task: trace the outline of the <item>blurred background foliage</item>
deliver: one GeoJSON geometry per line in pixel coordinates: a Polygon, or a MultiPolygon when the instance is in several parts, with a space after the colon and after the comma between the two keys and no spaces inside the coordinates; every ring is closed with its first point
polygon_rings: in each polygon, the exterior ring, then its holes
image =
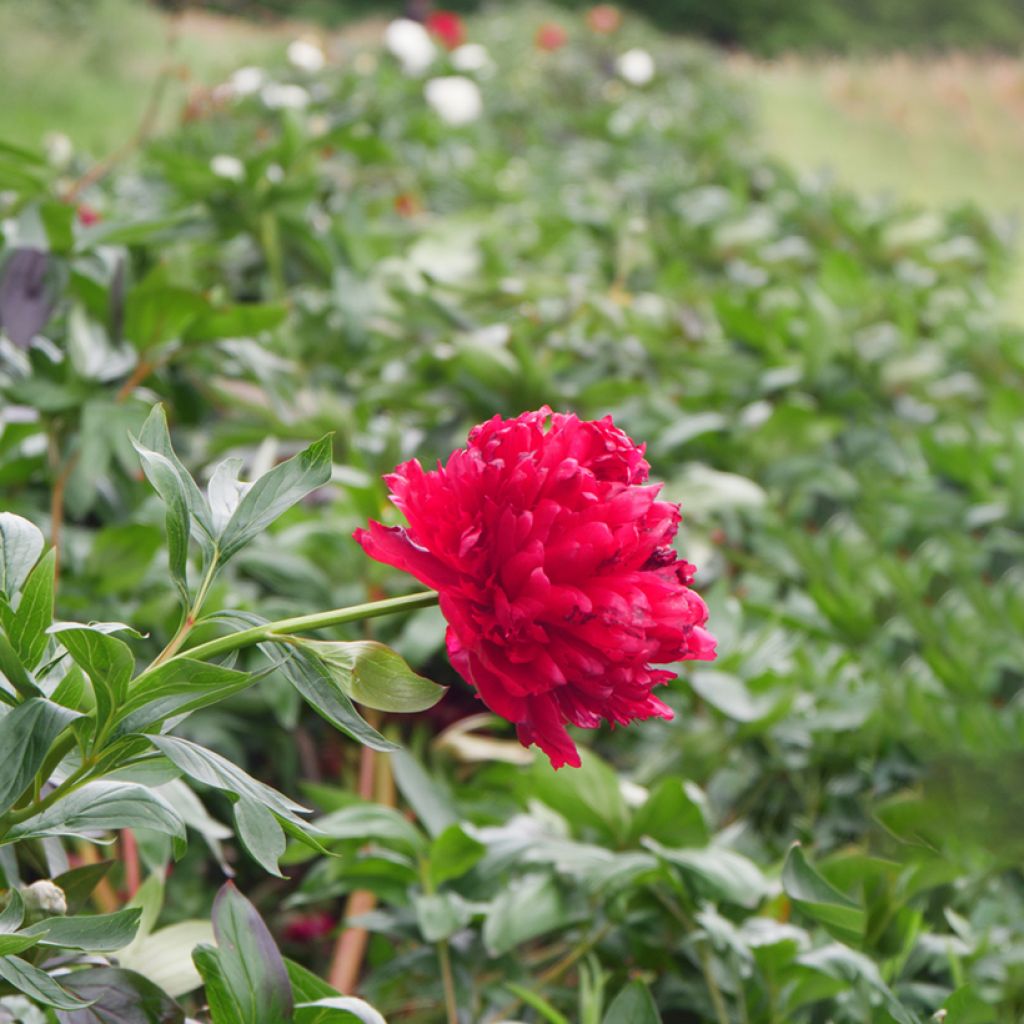
{"type": "MultiPolygon", "coordinates": [[[[548,403],[615,420],[639,440],[686,517],[680,549],[697,565],[722,655],[667,691],[677,720],[594,736],[588,766],[576,774],[530,763],[498,724],[469,717],[479,706],[446,665],[436,613],[374,628],[421,669],[454,689],[439,708],[411,722],[385,722],[412,750],[360,786],[359,754],[301,711],[275,675],[229,708],[193,716],[182,730],[316,805],[335,858],[291,854],[290,881],[266,880],[230,844],[226,852],[290,953],[325,973],[343,899],[368,890],[378,903],[359,919],[371,935],[360,989],[394,1020],[438,1020],[437,942],[449,943],[466,1020],[594,1021],[631,977],[649,985],[666,1022],[916,1022],[945,1008],[949,1024],[1016,1024],[1024,1011],[1024,879],[1020,876],[1024,471],[1020,429],[1024,336],[1003,304],[1015,267],[1011,184],[976,198],[947,174],[942,206],[923,206],[914,169],[870,139],[900,188],[884,197],[792,164],[764,144],[750,98],[768,74],[752,62],[724,66],[718,53],[631,19],[615,39],[587,35],[580,11],[508,5],[469,23],[497,66],[479,77],[485,115],[463,128],[446,126],[376,42],[382,22],[330,38],[325,72],[287,67],[279,28],[184,18],[165,57],[166,21],[128,0],[62,6],[59,21],[6,5],[3,74],[23,93],[6,111],[13,143],[0,153],[5,274],[17,249],[46,252],[46,313],[33,346],[3,343],[0,478],[6,505],[62,536],[61,611],[70,619],[126,619],[164,639],[175,626],[162,560],[161,514],[123,441],[157,397],[167,404],[183,456],[199,475],[226,454],[257,471],[327,431],[335,431],[335,480],[244,554],[211,597],[215,604],[275,617],[352,601],[410,584],[364,559],[349,536],[368,516],[388,515],[379,476],[404,457],[443,458],[477,420],[548,403]],[[166,91],[152,138],[95,181],[93,154],[130,137],[161,67],[166,91]],[[646,88],[616,78],[613,55],[637,44],[652,50],[658,73],[646,88]],[[267,66],[254,91],[216,89],[240,63],[267,66]],[[571,29],[564,48],[539,54],[534,32],[553,18],[571,29]],[[267,84],[300,88],[306,98],[285,106],[267,84]],[[54,129],[72,135],[70,151],[38,145],[54,129]]],[[[197,845],[170,878],[166,920],[205,914],[219,867],[197,845]]],[[[1020,66],[1008,61],[1009,83],[993,114],[992,146],[1011,149],[1020,66]]],[[[806,104],[821,104],[814,65],[800,63],[806,104]]],[[[985,174],[976,139],[964,133],[965,165],[985,174]]],[[[806,133],[827,149],[839,142],[817,122],[806,133]]]]}

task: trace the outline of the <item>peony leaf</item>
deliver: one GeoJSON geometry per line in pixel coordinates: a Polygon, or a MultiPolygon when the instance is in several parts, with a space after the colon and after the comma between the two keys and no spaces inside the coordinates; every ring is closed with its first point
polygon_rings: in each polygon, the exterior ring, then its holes
{"type": "Polygon", "coordinates": [[[367,707],[388,712],[410,713],[425,710],[435,705],[446,692],[445,688],[413,672],[403,658],[383,644],[373,641],[335,642],[302,641],[302,646],[320,660],[345,694],[355,701],[367,707]]]}
{"type": "Polygon", "coordinates": [[[30,521],[11,513],[0,513],[0,594],[10,599],[18,592],[41,554],[44,546],[43,533],[30,521]]]}

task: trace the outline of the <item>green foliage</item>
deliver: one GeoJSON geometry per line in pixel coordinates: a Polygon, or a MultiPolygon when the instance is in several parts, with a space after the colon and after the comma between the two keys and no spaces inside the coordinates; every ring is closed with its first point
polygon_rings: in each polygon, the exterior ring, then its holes
{"type": "Polygon", "coordinates": [[[54,307],[28,346],[0,345],[0,477],[9,511],[0,521],[0,734],[17,754],[0,763],[0,860],[7,901],[0,920],[0,1008],[16,990],[62,1013],[178,1021],[180,1006],[214,1024],[291,1016],[298,1024],[379,1019],[369,1005],[325,985],[329,940],[290,939],[293,920],[369,891],[377,904],[360,922],[371,934],[359,991],[387,1016],[430,1024],[451,994],[466,1020],[601,1021],[922,1022],[937,1011],[1016,1024],[1024,1007],[1019,768],[1022,592],[1021,334],[998,322],[993,295],[1009,252],[1002,228],[971,208],[936,212],[863,197],[794,173],[753,151],[742,98],[723,87],[707,54],[677,43],[652,45],[658,72],[650,86],[634,89],[611,74],[605,41],[577,41],[531,66],[533,25],[499,14],[477,27],[497,67],[480,80],[485,116],[457,129],[442,123],[390,58],[344,60],[315,78],[271,68],[274,83],[306,88],[304,109],[279,109],[258,93],[220,99],[82,194],[104,219],[87,227],[60,202],[56,171],[37,155],[4,148],[3,251],[38,248],[52,273],[54,307]],[[465,715],[479,707],[444,660],[442,619],[400,577],[364,560],[350,533],[370,517],[397,522],[378,477],[406,458],[443,459],[474,422],[546,403],[591,417],[608,414],[646,446],[654,475],[685,515],[679,550],[697,565],[720,658],[662,691],[675,720],[592,734],[580,771],[531,764],[504,726],[465,715]],[[70,907],[57,942],[114,926],[83,907],[101,882],[126,886],[125,868],[70,868],[64,853],[130,827],[145,869],[167,882],[166,928],[144,922],[119,968],[60,944],[67,973],[51,976],[47,930],[18,916],[25,880],[52,876],[70,907]],[[229,891],[213,911],[218,935],[183,971],[181,949],[211,905],[210,879],[230,863],[260,911],[229,891]],[[165,938],[175,991],[152,993],[145,943],[165,938]],[[386,594],[399,622],[320,614],[386,594]],[[216,156],[242,160],[242,178],[214,173],[216,156]],[[383,753],[355,785],[365,753],[336,732],[383,753]],[[105,984],[115,993],[95,1011],[77,1001],[105,984]]]}

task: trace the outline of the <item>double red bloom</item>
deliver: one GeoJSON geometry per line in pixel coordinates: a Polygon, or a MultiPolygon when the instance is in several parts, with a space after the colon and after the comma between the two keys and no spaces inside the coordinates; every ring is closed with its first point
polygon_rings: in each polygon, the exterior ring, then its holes
{"type": "Polygon", "coordinates": [[[650,691],[676,675],[651,665],[714,657],[714,640],[705,629],[707,607],[689,587],[695,570],[670,547],[681,519],[677,505],[657,500],[660,485],[644,485],[650,469],[639,447],[607,418],[591,422],[544,408],[506,421],[497,417],[472,429],[466,448],[453,452],[446,464],[428,472],[414,459],[386,478],[394,504],[408,517],[408,529],[372,523],[355,537],[370,556],[404,570],[440,593],[440,607],[448,622],[447,647],[452,663],[490,709],[516,724],[521,743],[539,745],[556,767],[581,763],[566,724],[595,728],[604,720],[617,724],[653,717],[671,718],[673,712],[650,691]]]}

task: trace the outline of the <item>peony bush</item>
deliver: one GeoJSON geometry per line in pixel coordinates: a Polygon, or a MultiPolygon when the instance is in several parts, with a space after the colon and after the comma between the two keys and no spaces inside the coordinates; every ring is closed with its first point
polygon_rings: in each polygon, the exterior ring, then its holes
{"type": "Polygon", "coordinates": [[[281,43],[280,61],[196,90],[173,128],[106,170],[70,144],[0,152],[0,1021],[255,1024],[409,1021],[735,1022],[1017,1021],[1021,933],[1016,765],[1020,727],[1020,330],[1002,323],[996,293],[1009,254],[1007,228],[972,209],[923,210],[796,175],[756,151],[744,98],[721,80],[712,57],[602,4],[586,14],[512,8],[481,19],[392,22],[377,45],[341,48],[311,36],[281,43]]]}

